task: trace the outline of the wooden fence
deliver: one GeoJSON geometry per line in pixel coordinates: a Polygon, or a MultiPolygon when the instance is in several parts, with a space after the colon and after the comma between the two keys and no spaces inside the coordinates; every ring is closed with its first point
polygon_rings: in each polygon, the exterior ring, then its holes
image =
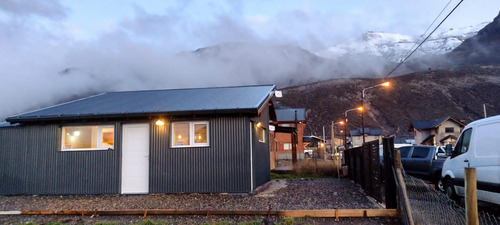
{"type": "Polygon", "coordinates": [[[382,194],[382,172],[380,162],[379,146],[379,142],[377,139],[376,141],[368,142],[364,145],[360,147],[348,149],[344,152],[345,157],[345,161],[348,167],[349,178],[361,186],[367,195],[372,197],[378,201],[383,203],[382,194]]]}

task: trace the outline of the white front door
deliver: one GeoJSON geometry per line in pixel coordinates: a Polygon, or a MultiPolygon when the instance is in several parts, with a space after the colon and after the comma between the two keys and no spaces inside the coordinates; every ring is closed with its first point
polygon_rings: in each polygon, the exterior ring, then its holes
{"type": "Polygon", "coordinates": [[[121,194],[144,194],[149,192],[149,124],[145,123],[145,124],[123,124],[122,149],[122,163],[121,186],[121,194]]]}

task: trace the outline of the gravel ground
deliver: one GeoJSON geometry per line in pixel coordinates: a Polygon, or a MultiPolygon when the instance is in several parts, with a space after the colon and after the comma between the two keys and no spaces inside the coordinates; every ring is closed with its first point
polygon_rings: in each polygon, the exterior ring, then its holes
{"type": "MultiPolygon", "coordinates": [[[[346,179],[295,179],[291,180],[274,180],[275,185],[269,185],[254,196],[246,196],[226,194],[159,194],[137,195],[76,195],[54,196],[0,196],[0,211],[15,210],[94,210],[153,209],[185,209],[208,210],[212,209],[225,210],[267,210],[269,205],[275,210],[324,209],[352,209],[379,208],[379,206],[369,200],[358,186],[346,179]]],[[[33,222],[41,224],[56,222],[67,224],[94,224],[100,222],[115,222],[119,224],[139,223],[145,219],[141,216],[99,216],[94,218],[77,216],[0,216],[0,224],[15,224],[33,222]]],[[[250,216],[212,216],[208,217],[202,216],[148,216],[148,219],[155,221],[167,221],[172,224],[191,224],[214,223],[225,221],[233,223],[254,221],[263,219],[250,216]]],[[[339,222],[333,219],[311,218],[295,218],[296,224],[392,224],[396,222],[392,219],[386,218],[355,219],[341,218],[339,222]]],[[[270,218],[275,222],[279,222],[282,218],[270,218]]]]}

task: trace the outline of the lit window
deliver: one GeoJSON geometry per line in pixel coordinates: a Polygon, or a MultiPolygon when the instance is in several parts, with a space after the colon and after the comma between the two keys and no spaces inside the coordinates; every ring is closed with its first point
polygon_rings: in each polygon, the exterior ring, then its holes
{"type": "Polygon", "coordinates": [[[200,122],[176,122],[172,123],[172,147],[192,147],[209,146],[208,138],[209,140],[208,131],[208,121],[204,121],[200,122]]]}
{"type": "Polygon", "coordinates": [[[266,134],[265,129],[261,127],[258,127],[257,129],[257,133],[259,142],[264,143],[265,143],[266,137],[265,139],[266,134]]]}
{"type": "Polygon", "coordinates": [[[114,148],[114,126],[68,126],[66,127],[62,127],[61,134],[61,150],[64,151],[95,150],[108,150],[114,148]]]}
{"type": "Polygon", "coordinates": [[[291,143],[284,143],[283,148],[284,146],[284,150],[291,150],[292,148],[292,147],[291,143]]]}

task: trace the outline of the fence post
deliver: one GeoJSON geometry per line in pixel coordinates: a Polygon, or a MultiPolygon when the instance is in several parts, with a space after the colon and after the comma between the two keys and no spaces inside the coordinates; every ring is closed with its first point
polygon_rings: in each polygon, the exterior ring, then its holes
{"type": "Polygon", "coordinates": [[[393,166],[394,138],[392,137],[383,137],[383,152],[384,168],[385,190],[385,199],[386,209],[396,209],[397,207],[396,189],[396,185],[394,177],[394,174],[392,170],[393,166]]]}
{"type": "Polygon", "coordinates": [[[409,199],[408,199],[406,187],[402,173],[402,167],[400,151],[398,150],[396,151],[395,152],[395,158],[396,174],[400,188],[402,193],[401,194],[404,207],[402,211],[404,210],[407,216],[408,220],[408,224],[413,225],[414,223],[412,215],[411,207],[409,203],[409,199]]]}
{"type": "Polygon", "coordinates": [[[466,167],[465,169],[464,167],[465,177],[465,193],[466,205],[465,203],[466,209],[466,217],[467,225],[478,225],[479,223],[478,217],[477,194],[476,168],[466,167]]]}

